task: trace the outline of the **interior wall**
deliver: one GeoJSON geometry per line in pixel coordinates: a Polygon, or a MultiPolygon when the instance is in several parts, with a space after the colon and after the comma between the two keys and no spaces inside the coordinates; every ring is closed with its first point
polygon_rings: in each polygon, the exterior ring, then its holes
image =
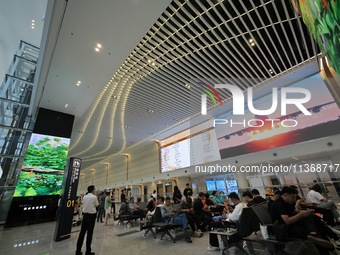
{"type": "MultiPolygon", "coordinates": [[[[82,181],[78,187],[78,193],[85,192],[88,185],[95,185],[97,189],[113,188],[118,187],[117,183],[119,182],[123,185],[127,186],[132,184],[132,180],[140,179],[140,182],[143,182],[143,177],[154,175],[158,175],[160,170],[158,146],[154,141],[147,141],[127,151],[125,155],[118,155],[113,157],[112,163],[108,164],[108,173],[106,176],[106,167],[105,162],[94,170],[93,171],[89,170],[82,172],[84,175],[82,181]]],[[[156,185],[153,187],[147,188],[151,195],[152,190],[156,188],[156,185]]]]}

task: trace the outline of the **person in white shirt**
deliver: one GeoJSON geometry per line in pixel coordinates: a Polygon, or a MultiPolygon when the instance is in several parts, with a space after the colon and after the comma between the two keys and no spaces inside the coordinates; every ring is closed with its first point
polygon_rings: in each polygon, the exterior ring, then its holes
{"type": "Polygon", "coordinates": [[[235,206],[235,207],[232,212],[229,209],[225,212],[229,215],[228,218],[232,221],[238,221],[242,213],[243,208],[247,207],[245,203],[241,201],[237,194],[234,192],[233,192],[229,194],[229,197],[235,206]]]}
{"type": "Polygon", "coordinates": [[[316,204],[316,207],[323,208],[327,208],[331,210],[333,214],[334,219],[338,222],[340,222],[340,216],[334,201],[330,200],[326,198],[321,195],[321,190],[319,185],[317,184],[315,184],[307,194],[307,200],[308,202],[316,204]]]}
{"type": "Polygon", "coordinates": [[[86,248],[86,255],[94,255],[95,253],[91,251],[91,247],[93,231],[95,223],[97,210],[95,209],[98,207],[99,203],[96,195],[95,194],[95,188],[92,184],[86,189],[88,190],[88,194],[84,196],[83,201],[83,219],[82,221],[80,233],[78,238],[76,251],[76,255],[82,255],[81,249],[83,244],[84,238],[87,231],[86,248]]]}
{"type": "MultiPolygon", "coordinates": [[[[241,201],[238,195],[234,192],[233,192],[229,194],[230,201],[231,200],[235,206],[234,210],[231,212],[229,209],[225,208],[223,212],[229,214],[227,218],[231,221],[238,221],[242,213],[243,208],[247,207],[245,203],[241,201]]],[[[209,233],[209,243],[208,250],[211,251],[216,251],[220,250],[219,248],[219,244],[217,234],[209,233]]],[[[225,226],[220,222],[213,222],[209,224],[210,229],[211,228],[225,228],[225,226]]]]}

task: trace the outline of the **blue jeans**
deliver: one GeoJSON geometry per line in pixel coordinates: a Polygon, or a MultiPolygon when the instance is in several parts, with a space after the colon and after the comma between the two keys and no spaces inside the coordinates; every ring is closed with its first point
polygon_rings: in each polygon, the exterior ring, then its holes
{"type": "Polygon", "coordinates": [[[336,221],[339,221],[339,218],[340,216],[337,210],[337,208],[335,204],[332,200],[328,200],[327,202],[323,202],[323,201],[318,204],[317,207],[322,208],[329,208],[331,210],[336,221]]]}
{"type": "Polygon", "coordinates": [[[186,238],[190,238],[190,235],[187,229],[188,229],[188,220],[185,214],[183,213],[178,215],[173,216],[170,222],[174,224],[182,225],[183,229],[184,229],[185,237],[186,238]]]}

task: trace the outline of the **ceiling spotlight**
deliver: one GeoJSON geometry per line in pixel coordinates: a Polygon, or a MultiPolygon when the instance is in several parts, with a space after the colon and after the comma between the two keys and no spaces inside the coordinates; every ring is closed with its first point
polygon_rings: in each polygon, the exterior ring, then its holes
{"type": "Polygon", "coordinates": [[[154,111],[150,109],[149,108],[148,112],[153,113],[154,111]]]}
{"type": "Polygon", "coordinates": [[[270,69],[268,70],[270,74],[273,74],[274,73],[272,69],[270,69]]]}
{"type": "Polygon", "coordinates": [[[33,23],[36,21],[33,19],[32,22],[33,23]]]}
{"type": "Polygon", "coordinates": [[[98,49],[99,48],[102,48],[102,45],[101,44],[97,44],[98,49]]]}
{"type": "Polygon", "coordinates": [[[97,52],[101,51],[100,50],[100,49],[96,47],[95,50],[97,52]]]}
{"type": "Polygon", "coordinates": [[[252,46],[254,46],[256,44],[253,42],[249,44],[252,46]]]}
{"type": "Polygon", "coordinates": [[[34,26],[30,27],[33,29],[34,29],[34,26]]]}
{"type": "Polygon", "coordinates": [[[149,60],[148,59],[148,63],[151,63],[153,61],[149,60]]]}
{"type": "Polygon", "coordinates": [[[154,63],[153,61],[152,66],[155,66],[155,62],[154,63]]]}
{"type": "Polygon", "coordinates": [[[65,104],[65,108],[69,107],[68,106],[68,104],[65,104]]]}
{"type": "Polygon", "coordinates": [[[253,39],[249,39],[249,43],[252,43],[254,40],[253,39]]]}

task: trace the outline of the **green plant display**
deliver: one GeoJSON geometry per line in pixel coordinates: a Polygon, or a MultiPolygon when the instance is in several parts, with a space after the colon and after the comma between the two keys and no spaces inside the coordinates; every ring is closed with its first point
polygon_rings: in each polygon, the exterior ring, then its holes
{"type": "Polygon", "coordinates": [[[28,147],[23,165],[17,184],[14,195],[15,197],[30,196],[53,195],[61,194],[60,193],[62,186],[64,170],[67,159],[67,154],[69,146],[62,138],[33,134],[34,140],[39,139],[33,144],[32,139],[28,147]]]}
{"type": "Polygon", "coordinates": [[[53,138],[54,145],[49,137],[45,137],[38,141],[35,145],[31,144],[29,145],[27,150],[25,159],[23,164],[30,166],[38,166],[43,169],[53,169],[64,170],[65,164],[67,157],[68,145],[61,142],[61,138],[53,138]]]}
{"type": "Polygon", "coordinates": [[[313,36],[317,42],[321,50],[328,58],[336,73],[340,76],[340,8],[340,0],[299,0],[299,6],[302,18],[304,22],[313,36]]]}

